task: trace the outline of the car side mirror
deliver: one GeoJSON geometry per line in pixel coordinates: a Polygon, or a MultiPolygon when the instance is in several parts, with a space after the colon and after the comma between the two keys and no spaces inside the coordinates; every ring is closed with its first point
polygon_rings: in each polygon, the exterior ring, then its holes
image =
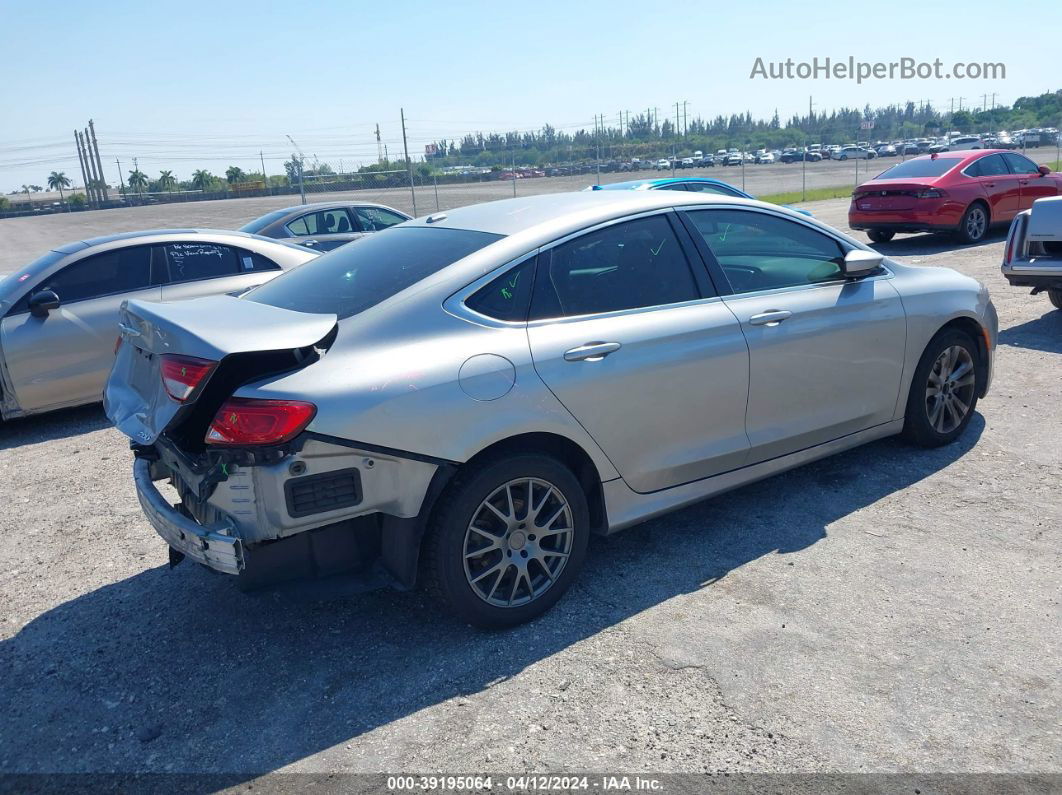
{"type": "Polygon", "coordinates": [[[58,295],[52,290],[46,289],[32,295],[28,303],[28,307],[32,315],[38,317],[44,317],[48,316],[49,312],[59,308],[60,304],[60,300],[58,295]]]}
{"type": "Polygon", "coordinates": [[[877,252],[860,249],[852,249],[845,255],[842,265],[842,272],[847,279],[857,279],[869,275],[880,268],[885,257],[877,252]]]}
{"type": "Polygon", "coordinates": [[[1038,168],[1039,173],[1043,176],[1045,176],[1051,173],[1051,169],[1045,165],[1040,165],[1038,168]]]}

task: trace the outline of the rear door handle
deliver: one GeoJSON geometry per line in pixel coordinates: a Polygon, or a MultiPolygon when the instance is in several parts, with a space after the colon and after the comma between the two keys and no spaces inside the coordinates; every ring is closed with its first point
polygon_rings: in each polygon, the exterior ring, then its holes
{"type": "Polygon", "coordinates": [[[750,325],[762,325],[775,326],[792,316],[792,312],[788,310],[770,310],[765,312],[751,316],[748,321],[750,325]]]}
{"type": "Polygon", "coordinates": [[[571,362],[587,360],[592,361],[596,361],[600,360],[609,354],[620,349],[621,344],[617,342],[591,342],[569,350],[564,353],[564,359],[571,362]]]}
{"type": "Polygon", "coordinates": [[[302,245],[310,247],[318,245],[318,241],[314,239],[311,239],[302,241],[302,245]]]}

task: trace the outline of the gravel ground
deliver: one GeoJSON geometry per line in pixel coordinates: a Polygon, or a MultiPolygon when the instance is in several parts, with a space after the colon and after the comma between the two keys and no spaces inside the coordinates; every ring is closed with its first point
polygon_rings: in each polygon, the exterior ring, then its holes
{"type": "MultiPolygon", "coordinates": [[[[885,439],[594,542],[580,581],[551,614],[504,634],[476,632],[441,615],[417,593],[384,592],[328,600],[238,593],[225,579],[188,564],[168,571],[165,547],[142,518],[132,488],[127,444],[94,406],[0,426],[0,682],[0,772],[155,771],[227,772],[250,778],[269,771],[629,771],[1062,772],[1059,609],[1062,448],[1062,313],[1002,281],[998,271],[1001,236],[961,249],[947,239],[904,235],[881,249],[907,262],[951,266],[985,281],[992,289],[1002,324],[995,383],[962,441],[928,453],[885,439]]],[[[241,214],[248,200],[0,222],[5,259],[32,256],[50,233],[66,239],[116,226],[198,224],[215,207],[241,214]]],[[[809,204],[815,215],[844,229],[846,201],[809,204]]]]}

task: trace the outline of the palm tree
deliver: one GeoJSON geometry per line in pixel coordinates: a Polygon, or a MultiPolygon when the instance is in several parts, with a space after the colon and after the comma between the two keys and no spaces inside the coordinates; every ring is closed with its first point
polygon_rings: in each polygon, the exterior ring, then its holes
{"type": "Polygon", "coordinates": [[[193,185],[201,191],[205,193],[212,184],[214,180],[214,177],[208,170],[200,169],[194,172],[192,178],[193,185]]]}
{"type": "Polygon", "coordinates": [[[160,172],[160,176],[158,183],[160,189],[166,191],[170,191],[177,185],[177,181],[170,170],[164,170],[160,172]]]}
{"type": "Polygon", "coordinates": [[[27,199],[28,204],[29,202],[30,209],[33,209],[32,198],[31,200],[30,193],[33,187],[24,183],[21,187],[22,192],[26,193],[27,199]]]}
{"type": "Polygon", "coordinates": [[[64,172],[59,172],[53,171],[48,177],[47,183],[49,188],[53,190],[57,189],[60,193],[61,203],[65,203],[65,198],[63,192],[64,187],[70,187],[71,181],[66,177],[64,172]]]}
{"type": "Polygon", "coordinates": [[[226,171],[226,179],[231,184],[235,184],[244,181],[245,177],[245,173],[238,166],[230,166],[226,171]]]}
{"type": "Polygon", "coordinates": [[[137,193],[142,193],[143,189],[147,187],[148,183],[148,179],[146,175],[137,168],[129,172],[128,180],[128,184],[130,188],[137,191],[137,193]]]}

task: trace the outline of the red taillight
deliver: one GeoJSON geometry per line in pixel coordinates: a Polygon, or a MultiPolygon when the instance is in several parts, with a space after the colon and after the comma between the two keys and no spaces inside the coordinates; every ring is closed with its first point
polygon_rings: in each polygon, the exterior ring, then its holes
{"type": "Polygon", "coordinates": [[[216,445],[253,445],[276,444],[288,441],[297,435],[309,424],[316,412],[316,407],[310,403],[294,401],[237,398],[230,398],[219,409],[205,437],[205,443],[216,445]]]}
{"type": "Polygon", "coordinates": [[[941,191],[934,189],[924,189],[914,193],[914,197],[920,199],[941,198],[945,195],[941,191]]]}
{"type": "Polygon", "coordinates": [[[206,379],[216,366],[217,362],[194,357],[164,353],[161,357],[161,375],[164,387],[169,395],[179,402],[185,402],[206,379]]]}

